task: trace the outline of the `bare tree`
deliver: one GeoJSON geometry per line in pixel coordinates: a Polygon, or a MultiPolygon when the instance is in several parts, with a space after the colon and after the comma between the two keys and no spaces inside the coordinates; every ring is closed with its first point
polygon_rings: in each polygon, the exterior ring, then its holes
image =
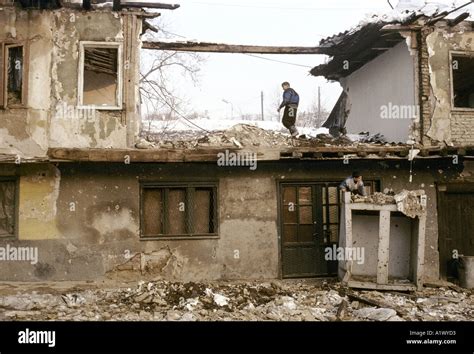
{"type": "MultiPolygon", "coordinates": [[[[172,51],[148,50],[142,54],[142,59],[140,85],[140,93],[142,108],[148,124],[147,129],[150,132],[152,122],[158,120],[173,120],[182,115],[186,115],[186,99],[179,94],[174,86],[171,78],[179,75],[192,82],[196,85],[198,82],[198,74],[201,65],[205,59],[203,56],[195,53],[185,53],[172,51]]],[[[160,39],[168,39],[175,35],[167,31],[164,24],[162,23],[157,26],[160,39]]],[[[151,41],[157,37],[151,37],[151,41]]]]}
{"type": "Polygon", "coordinates": [[[321,100],[321,107],[318,107],[318,102],[317,95],[315,95],[312,100],[310,106],[307,110],[303,111],[299,114],[299,125],[303,127],[320,128],[330,114],[329,108],[328,110],[327,106],[327,100],[322,97],[321,100]]]}

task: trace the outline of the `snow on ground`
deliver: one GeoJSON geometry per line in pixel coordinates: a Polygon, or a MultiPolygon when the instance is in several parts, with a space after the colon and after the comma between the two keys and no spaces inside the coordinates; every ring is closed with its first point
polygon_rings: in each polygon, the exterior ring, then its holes
{"type": "MultiPolygon", "coordinates": [[[[202,131],[201,128],[211,132],[218,131],[224,131],[229,129],[238,124],[243,124],[255,126],[265,130],[285,133],[289,132],[280,122],[272,121],[231,120],[229,119],[195,119],[188,121],[182,119],[168,121],[164,120],[146,121],[147,120],[142,121],[142,127],[146,132],[150,128],[149,133],[160,133],[165,131],[170,132],[197,132],[202,131]]],[[[298,127],[300,134],[304,134],[310,137],[315,137],[319,134],[329,134],[328,128],[298,127]]]]}

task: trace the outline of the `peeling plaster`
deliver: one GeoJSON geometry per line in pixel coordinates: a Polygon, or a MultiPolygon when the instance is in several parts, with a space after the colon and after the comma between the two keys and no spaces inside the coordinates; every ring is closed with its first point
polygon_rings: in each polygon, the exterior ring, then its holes
{"type": "Polygon", "coordinates": [[[22,175],[20,178],[19,192],[20,190],[19,203],[21,206],[19,214],[19,238],[22,240],[29,240],[52,239],[59,238],[59,232],[56,224],[57,208],[56,203],[58,199],[61,176],[59,170],[54,165],[49,164],[45,165],[22,165],[22,175]]]}
{"type": "MultiPolygon", "coordinates": [[[[91,226],[100,233],[101,236],[104,236],[116,233],[122,230],[126,230],[135,235],[139,233],[139,229],[138,224],[135,219],[132,210],[128,208],[122,208],[117,211],[116,210],[110,211],[106,211],[101,213],[95,214],[93,219],[91,222],[91,226]]],[[[102,243],[105,238],[101,238],[102,243]]]]}
{"type": "Polygon", "coordinates": [[[451,142],[451,124],[450,113],[451,113],[450,92],[446,87],[442,91],[443,84],[449,83],[449,51],[447,43],[441,39],[442,35],[438,32],[429,34],[426,40],[428,47],[428,52],[430,57],[429,64],[431,89],[433,94],[432,101],[432,105],[434,105],[430,127],[426,134],[434,140],[447,143],[451,142]],[[442,56],[441,52],[447,54],[442,56]],[[436,55],[439,51],[440,55],[436,55]],[[439,70],[443,68],[444,66],[444,70],[439,70]]]}
{"type": "Polygon", "coordinates": [[[123,28],[126,17],[110,11],[83,12],[72,9],[64,9],[52,11],[24,11],[18,8],[4,7],[0,13],[0,40],[11,39],[28,42],[28,95],[26,108],[0,110],[0,153],[18,155],[24,158],[45,157],[49,147],[106,148],[127,148],[126,111],[97,111],[93,120],[83,120],[65,115],[57,114],[57,106],[65,104],[74,109],[77,105],[79,41],[125,41],[123,28]]]}
{"type": "Polygon", "coordinates": [[[454,143],[461,144],[470,144],[474,143],[474,135],[471,133],[474,129],[474,113],[462,114],[451,109],[451,84],[450,51],[473,51],[474,36],[474,32],[464,32],[451,29],[457,32],[448,32],[444,29],[437,29],[427,37],[427,41],[429,56],[429,62],[431,93],[432,113],[430,127],[426,134],[431,139],[451,145],[454,143]]]}

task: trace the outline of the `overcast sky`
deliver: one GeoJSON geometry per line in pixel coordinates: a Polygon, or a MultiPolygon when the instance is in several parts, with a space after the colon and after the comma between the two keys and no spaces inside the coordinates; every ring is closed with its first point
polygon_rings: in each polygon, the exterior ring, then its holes
{"type": "MultiPolygon", "coordinates": [[[[173,11],[163,10],[161,16],[156,23],[162,24],[170,31],[189,40],[256,45],[303,46],[317,46],[320,39],[346,30],[358,24],[367,13],[389,11],[390,7],[386,0],[216,0],[181,0],[179,9],[173,11]]],[[[201,67],[197,87],[177,74],[173,78],[174,85],[178,90],[180,96],[186,98],[189,103],[185,113],[209,111],[210,118],[229,118],[232,106],[223,102],[225,100],[233,104],[235,116],[245,113],[256,114],[260,112],[260,92],[264,91],[265,112],[268,116],[276,110],[277,99],[281,94],[280,83],[288,80],[301,96],[301,109],[306,109],[316,101],[318,85],[321,87],[323,104],[330,110],[339,96],[340,89],[338,83],[327,83],[324,78],[309,75],[309,69],[325,61],[326,55],[258,55],[267,58],[302,65],[298,66],[274,62],[242,54],[203,54],[207,60],[201,67]]],[[[397,0],[391,0],[392,4],[396,6],[397,0]]],[[[175,36],[176,41],[185,39],[175,36]]]]}

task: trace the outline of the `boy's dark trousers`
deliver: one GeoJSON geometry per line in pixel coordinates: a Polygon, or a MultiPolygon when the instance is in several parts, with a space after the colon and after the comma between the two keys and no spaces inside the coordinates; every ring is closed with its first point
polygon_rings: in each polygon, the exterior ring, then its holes
{"type": "Polygon", "coordinates": [[[295,125],[298,106],[294,104],[290,104],[285,106],[282,122],[282,123],[286,128],[290,130],[290,133],[292,133],[297,130],[296,129],[295,125]]]}

